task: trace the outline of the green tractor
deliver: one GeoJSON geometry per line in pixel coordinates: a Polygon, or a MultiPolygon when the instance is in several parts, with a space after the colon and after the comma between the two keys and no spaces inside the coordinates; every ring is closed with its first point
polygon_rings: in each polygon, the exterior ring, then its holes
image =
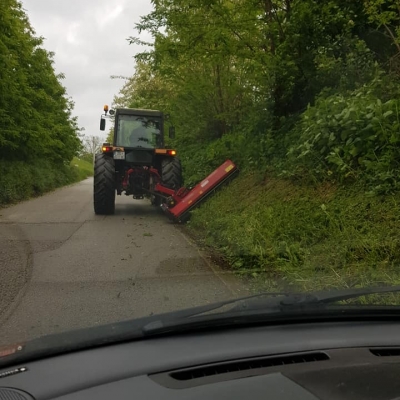
{"type": "MultiPolygon", "coordinates": [[[[136,199],[150,198],[153,205],[160,206],[167,203],[170,197],[156,188],[161,188],[172,193],[180,189],[183,183],[182,174],[182,169],[180,161],[176,156],[176,151],[165,147],[164,138],[164,127],[165,117],[162,112],[153,110],[119,108],[109,111],[106,105],[100,121],[100,130],[105,130],[107,115],[113,116],[115,121],[113,143],[104,143],[100,154],[96,154],[94,168],[94,210],[96,214],[101,215],[113,214],[115,210],[115,196],[123,193],[136,199]]],[[[169,128],[169,137],[174,139],[174,127],[169,128]]]]}

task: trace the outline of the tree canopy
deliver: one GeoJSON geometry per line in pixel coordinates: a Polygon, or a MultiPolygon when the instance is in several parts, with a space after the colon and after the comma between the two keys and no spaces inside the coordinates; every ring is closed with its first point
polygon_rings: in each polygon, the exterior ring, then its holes
{"type": "Polygon", "coordinates": [[[176,145],[180,148],[186,170],[195,179],[229,155],[246,167],[271,167],[290,176],[312,176],[317,179],[331,179],[342,180],[363,177],[373,178],[375,188],[390,190],[396,187],[397,161],[400,155],[397,142],[398,96],[400,69],[400,0],[328,0],[323,2],[312,0],[153,0],[154,9],[135,26],[139,34],[145,31],[152,35],[153,43],[144,43],[136,37],[129,38],[130,42],[146,45],[148,50],[136,56],[136,71],[115,99],[117,105],[160,109],[169,113],[177,131],[176,145]],[[377,179],[378,169],[383,173],[377,179]]]}
{"type": "Polygon", "coordinates": [[[37,37],[20,3],[16,0],[2,0],[0,7],[0,112],[1,125],[0,134],[0,157],[4,160],[22,160],[45,159],[55,163],[70,162],[80,146],[80,142],[76,117],[72,116],[73,104],[61,82],[63,75],[55,73],[54,66],[53,54],[43,48],[43,38],[37,37]]]}

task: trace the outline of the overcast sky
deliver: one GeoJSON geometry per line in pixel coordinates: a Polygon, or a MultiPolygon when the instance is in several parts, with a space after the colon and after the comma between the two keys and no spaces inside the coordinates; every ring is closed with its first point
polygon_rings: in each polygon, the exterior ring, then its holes
{"type": "MultiPolygon", "coordinates": [[[[118,93],[125,81],[110,79],[110,75],[131,76],[134,71],[134,54],[144,49],[134,45],[129,45],[126,39],[137,34],[134,30],[135,23],[139,21],[140,16],[148,14],[152,9],[151,0],[117,0],[113,1],[101,0],[22,0],[23,6],[37,35],[45,38],[44,47],[48,50],[55,52],[55,67],[57,73],[62,72],[67,76],[63,83],[67,89],[68,95],[72,97],[75,102],[75,114],[78,118],[80,127],[84,127],[86,135],[105,136],[99,129],[99,120],[104,104],[111,105],[114,95],[118,93]]],[[[149,37],[142,36],[142,38],[149,40],[149,37]]]]}

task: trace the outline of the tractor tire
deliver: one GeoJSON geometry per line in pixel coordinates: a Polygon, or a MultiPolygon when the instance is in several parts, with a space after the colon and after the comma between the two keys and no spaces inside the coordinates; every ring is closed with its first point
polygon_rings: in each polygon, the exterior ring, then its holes
{"type": "Polygon", "coordinates": [[[183,182],[182,173],[182,168],[180,160],[175,157],[173,158],[166,158],[162,161],[161,170],[162,168],[161,175],[162,181],[165,186],[171,189],[175,189],[176,190],[182,187],[183,182]]]}
{"type": "Polygon", "coordinates": [[[115,186],[115,168],[113,159],[103,154],[96,154],[95,158],[94,173],[94,210],[96,215],[107,215],[114,214],[115,210],[115,195],[116,191],[115,186]]]}

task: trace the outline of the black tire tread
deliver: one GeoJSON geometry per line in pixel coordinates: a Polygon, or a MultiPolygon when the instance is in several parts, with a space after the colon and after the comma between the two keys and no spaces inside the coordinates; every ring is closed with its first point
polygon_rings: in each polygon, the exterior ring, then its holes
{"type": "Polygon", "coordinates": [[[96,154],[95,158],[94,173],[94,198],[93,196],[95,214],[100,215],[105,215],[114,214],[115,210],[115,168],[113,159],[103,154],[96,154]]]}
{"type": "Polygon", "coordinates": [[[179,159],[175,157],[171,158],[165,158],[162,162],[162,180],[163,184],[169,188],[177,190],[182,187],[183,182],[182,173],[182,168],[181,163],[179,159]]]}

